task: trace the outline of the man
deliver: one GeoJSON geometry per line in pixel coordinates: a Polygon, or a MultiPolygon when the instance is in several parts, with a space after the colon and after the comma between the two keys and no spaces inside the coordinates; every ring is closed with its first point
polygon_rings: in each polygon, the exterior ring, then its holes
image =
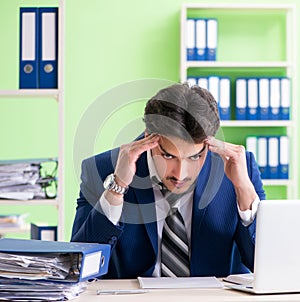
{"type": "Polygon", "coordinates": [[[146,130],[137,140],[83,161],[81,191],[77,203],[77,210],[72,232],[72,241],[95,242],[112,244],[112,253],[107,278],[135,278],[139,276],[224,276],[233,273],[241,273],[253,269],[255,234],[255,215],[258,202],[265,197],[257,165],[252,154],[245,151],[244,147],[219,141],[215,137],[220,125],[216,101],[208,91],[197,86],[190,87],[185,84],[175,84],[161,90],[146,103],[144,118],[146,130]]]}

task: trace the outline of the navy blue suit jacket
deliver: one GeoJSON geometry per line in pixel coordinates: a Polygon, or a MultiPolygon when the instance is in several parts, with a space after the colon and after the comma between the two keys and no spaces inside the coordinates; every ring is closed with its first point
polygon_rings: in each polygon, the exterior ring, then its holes
{"type": "MultiPolygon", "coordinates": [[[[128,192],[124,197],[124,204],[120,223],[116,226],[104,215],[98,201],[104,190],[103,182],[107,175],[114,172],[114,168],[118,155],[119,149],[114,149],[87,159],[82,162],[82,179],[80,195],[77,201],[77,209],[73,227],[71,240],[79,242],[94,242],[111,244],[112,250],[108,274],[103,277],[108,278],[135,278],[139,276],[152,276],[158,251],[156,212],[154,201],[154,195],[149,176],[146,153],[143,153],[137,162],[137,171],[128,192]]],[[[204,165],[199,174],[194,192],[192,218],[190,271],[192,276],[225,276],[229,274],[247,272],[246,268],[253,270],[255,234],[255,220],[248,228],[242,225],[237,208],[236,195],[233,185],[224,173],[223,161],[218,155],[208,152],[204,165]]],[[[263,189],[259,171],[252,153],[246,152],[248,173],[260,199],[265,199],[265,194],[263,189]]]]}

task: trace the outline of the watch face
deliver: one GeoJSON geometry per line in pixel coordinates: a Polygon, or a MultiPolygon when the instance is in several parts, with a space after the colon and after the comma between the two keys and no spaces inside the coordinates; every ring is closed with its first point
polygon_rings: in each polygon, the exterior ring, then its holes
{"type": "Polygon", "coordinates": [[[114,184],[114,176],[115,175],[111,174],[109,175],[108,175],[103,184],[104,188],[106,189],[110,189],[114,184]]]}

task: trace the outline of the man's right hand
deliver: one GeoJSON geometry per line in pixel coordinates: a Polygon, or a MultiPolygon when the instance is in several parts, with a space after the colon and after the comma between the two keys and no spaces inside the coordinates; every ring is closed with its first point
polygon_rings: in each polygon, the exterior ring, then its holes
{"type": "MultiPolygon", "coordinates": [[[[142,153],[155,148],[158,144],[159,139],[159,135],[155,134],[146,135],[143,139],[126,144],[121,146],[116,166],[114,173],[117,184],[123,187],[126,187],[130,185],[136,172],[136,163],[142,153]]],[[[110,192],[106,192],[106,197],[109,202],[113,205],[119,205],[124,196],[114,192],[108,191],[110,192]]]]}

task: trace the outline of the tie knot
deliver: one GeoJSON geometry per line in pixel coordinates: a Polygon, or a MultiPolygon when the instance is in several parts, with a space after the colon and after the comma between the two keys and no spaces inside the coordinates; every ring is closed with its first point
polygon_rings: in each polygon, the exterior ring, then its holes
{"type": "Polygon", "coordinates": [[[186,193],[178,194],[172,193],[172,192],[168,190],[166,186],[160,181],[158,180],[156,176],[153,176],[152,179],[153,183],[157,184],[160,188],[160,190],[163,196],[165,197],[169,204],[171,208],[172,209],[177,210],[176,203],[177,205],[177,201],[186,193]]]}

